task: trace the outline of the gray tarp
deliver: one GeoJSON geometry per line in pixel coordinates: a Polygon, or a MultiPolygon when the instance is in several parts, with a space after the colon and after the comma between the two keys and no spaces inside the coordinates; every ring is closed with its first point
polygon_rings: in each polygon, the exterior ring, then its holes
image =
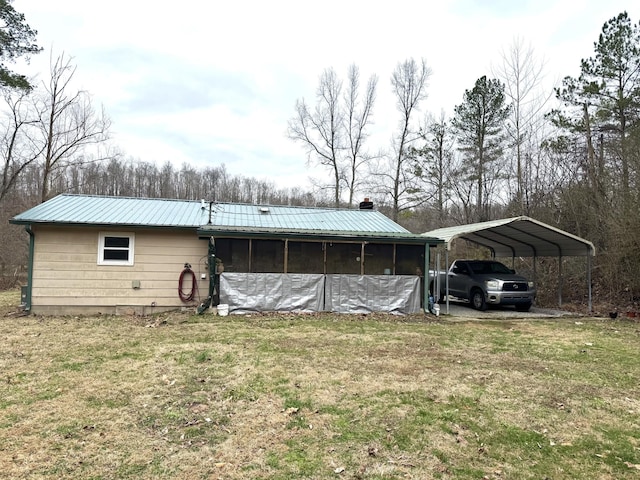
{"type": "Polygon", "coordinates": [[[420,280],[418,276],[364,275],[327,275],[325,299],[325,310],[341,313],[363,313],[380,312],[408,314],[420,312],[420,280]]]}
{"type": "Polygon", "coordinates": [[[420,311],[420,280],[418,276],[362,275],[285,274],[267,273],[235,273],[225,272],[220,275],[220,303],[229,305],[229,313],[265,312],[270,311],[303,312],[331,311],[339,313],[369,313],[374,312],[405,313],[416,313],[420,311]]]}
{"type": "Polygon", "coordinates": [[[225,272],[220,275],[220,303],[229,305],[229,313],[238,313],[275,311],[296,312],[315,312],[322,311],[324,303],[324,274],[288,274],[266,273],[233,273],[225,272]]]}

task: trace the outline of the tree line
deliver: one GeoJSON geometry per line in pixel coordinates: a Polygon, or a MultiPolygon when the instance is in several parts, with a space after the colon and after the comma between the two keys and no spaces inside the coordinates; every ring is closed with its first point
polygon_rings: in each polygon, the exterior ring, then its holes
{"type": "Polygon", "coordinates": [[[286,129],[290,139],[305,148],[308,161],[327,170],[327,181],[317,181],[315,190],[277,189],[273,183],[227,173],[225,166],[162,165],[130,158],[108,146],[110,120],[104,111],[93,107],[88,92],[71,90],[70,84],[76,68],[66,56],[52,57],[49,79],[36,86],[4,65],[17,57],[36,54],[35,33],[7,1],[0,5],[5,14],[4,30],[15,32],[0,38],[0,81],[4,102],[0,136],[1,169],[0,200],[1,214],[0,263],[4,272],[26,261],[25,235],[6,223],[10,217],[58,193],[199,199],[234,202],[352,207],[362,195],[370,196],[384,213],[416,233],[440,227],[525,214],[592,241],[597,247],[594,270],[595,291],[603,296],[637,302],[640,295],[640,190],[637,185],[640,168],[640,27],[624,12],[604,23],[591,57],[580,60],[580,75],[566,78],[552,90],[544,84],[545,64],[520,38],[502,53],[501,63],[469,87],[449,118],[443,112],[436,116],[425,110],[431,71],[425,58],[400,61],[388,79],[396,105],[397,122],[388,144],[378,144],[372,134],[379,80],[376,74],[362,81],[358,66],[352,64],[343,80],[332,67],[321,73],[314,99],[298,99],[286,129]]]}
{"type": "Polygon", "coordinates": [[[530,216],[594,242],[598,253],[594,263],[594,289],[605,297],[640,303],[640,184],[640,24],[633,24],[626,11],[606,21],[594,46],[594,55],[580,61],[580,74],[576,77],[567,76],[553,90],[544,86],[545,64],[520,38],[502,53],[502,63],[464,92],[462,103],[454,107],[452,117],[441,114],[437,118],[422,112],[431,73],[425,59],[399,62],[389,82],[396,101],[398,123],[389,145],[371,145],[369,141],[375,112],[377,76],[370,77],[364,95],[360,95],[358,67],[352,65],[344,83],[331,67],[321,74],[313,107],[303,98],[296,103],[296,112],[289,122],[289,137],[306,148],[308,159],[328,169],[336,205],[343,196],[351,200],[357,187],[371,190],[393,219],[420,230],[522,215],[530,216]]]}

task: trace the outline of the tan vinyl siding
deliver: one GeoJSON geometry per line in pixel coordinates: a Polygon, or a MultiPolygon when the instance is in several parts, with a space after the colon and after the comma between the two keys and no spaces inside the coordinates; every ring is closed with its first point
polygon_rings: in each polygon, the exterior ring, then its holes
{"type": "Polygon", "coordinates": [[[148,313],[187,306],[194,307],[208,296],[209,272],[206,266],[207,242],[197,238],[195,231],[139,230],[57,227],[34,226],[35,242],[32,289],[32,313],[73,313],[94,312],[111,313],[128,308],[135,313],[148,313]],[[98,265],[99,232],[116,234],[135,233],[134,265],[98,265]],[[196,300],[187,305],[178,298],[178,282],[185,263],[190,263],[197,277],[198,289],[196,300]],[[133,288],[134,280],[140,283],[140,289],[133,288]],[[201,280],[201,274],[205,274],[206,278],[201,280]]]}

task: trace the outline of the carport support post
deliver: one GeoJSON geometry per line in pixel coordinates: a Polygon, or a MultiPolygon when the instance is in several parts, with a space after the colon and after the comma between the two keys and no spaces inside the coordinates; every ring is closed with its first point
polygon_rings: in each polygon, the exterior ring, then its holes
{"type": "Polygon", "coordinates": [[[449,298],[449,258],[448,254],[449,248],[448,243],[445,249],[445,263],[444,268],[445,276],[444,274],[445,280],[445,287],[446,309],[446,313],[449,314],[449,305],[450,307],[449,298]]]}
{"type": "Polygon", "coordinates": [[[430,264],[430,244],[426,242],[425,247],[425,253],[424,257],[425,259],[423,273],[424,280],[423,281],[423,308],[425,313],[429,313],[429,292],[430,272],[429,268],[430,264]]]}
{"type": "Polygon", "coordinates": [[[559,281],[558,294],[558,299],[559,307],[563,306],[562,305],[562,294],[563,284],[562,263],[562,255],[560,254],[558,258],[559,281]]]}

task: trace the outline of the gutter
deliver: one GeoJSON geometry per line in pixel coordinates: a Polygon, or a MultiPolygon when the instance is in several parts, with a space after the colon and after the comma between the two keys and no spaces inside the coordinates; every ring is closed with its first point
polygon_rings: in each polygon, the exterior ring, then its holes
{"type": "Polygon", "coordinates": [[[32,304],[32,293],[33,271],[34,256],[35,242],[35,237],[34,233],[31,228],[31,225],[26,225],[25,230],[29,236],[29,244],[28,267],[28,273],[26,291],[26,295],[25,304],[23,310],[26,312],[30,312],[32,304]]]}
{"type": "Polygon", "coordinates": [[[217,238],[252,238],[275,239],[290,239],[299,240],[351,242],[355,243],[368,242],[425,245],[436,246],[444,242],[440,239],[407,233],[386,234],[379,232],[356,232],[295,230],[275,229],[220,227],[213,228],[204,226],[197,229],[197,235],[203,238],[213,236],[217,238]]]}

